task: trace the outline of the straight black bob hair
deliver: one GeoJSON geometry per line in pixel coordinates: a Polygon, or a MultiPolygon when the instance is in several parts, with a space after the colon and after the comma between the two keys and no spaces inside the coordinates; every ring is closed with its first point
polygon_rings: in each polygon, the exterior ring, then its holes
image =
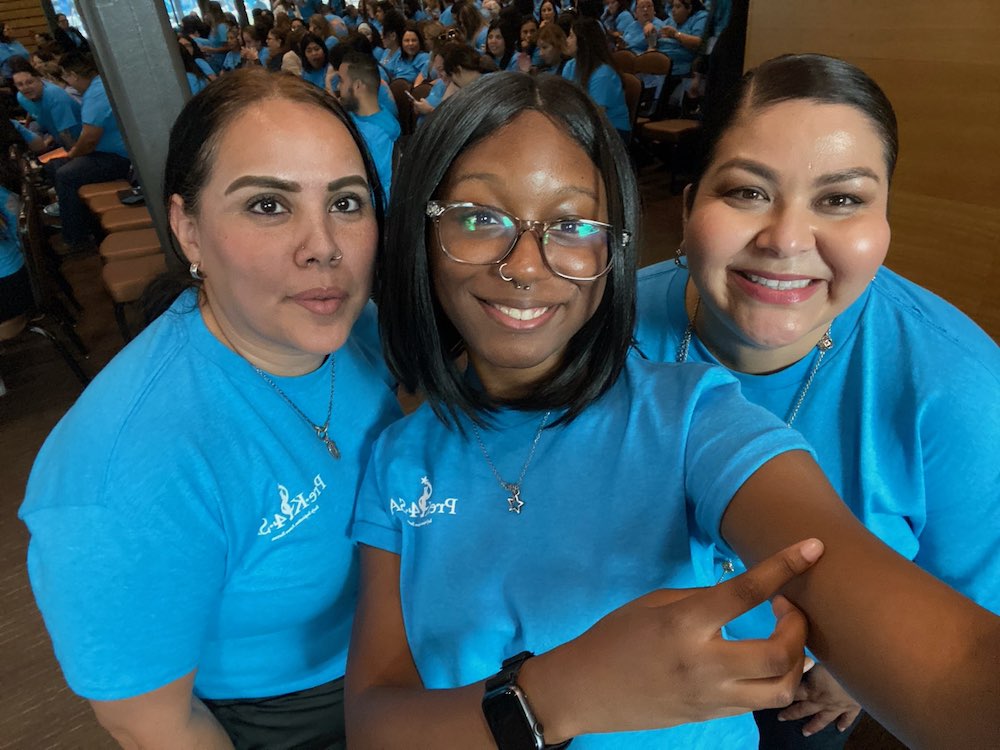
{"type": "Polygon", "coordinates": [[[622,369],[632,341],[635,308],[639,210],[638,188],[624,144],[599,107],[578,86],[560,77],[509,72],[486,75],[442,104],[414,134],[399,166],[394,180],[385,250],[377,264],[376,298],[385,357],[391,372],[407,390],[423,392],[438,418],[460,429],[462,412],[480,426],[489,423],[489,414],[501,405],[526,410],[565,409],[566,413],[552,424],[567,423],[614,384],[622,369]],[[441,308],[434,291],[428,258],[431,221],[424,214],[427,202],[436,198],[454,161],[469,148],[492,135],[526,111],[541,112],[583,148],[602,175],[611,227],[611,266],[598,310],[568,342],[560,369],[515,402],[493,400],[464,377],[456,362],[465,344],[441,308]],[[622,243],[622,231],[630,232],[629,241],[622,243]]]}
{"type": "MultiPolygon", "coordinates": [[[[744,113],[752,113],[785,101],[807,100],[822,104],[841,104],[853,107],[869,119],[882,141],[888,177],[891,181],[898,155],[899,143],[896,117],[890,101],[880,87],[861,69],[841,59],[817,54],[791,54],[772,58],[753,69],[721,96],[707,103],[701,136],[700,161],[693,184],[695,188],[712,160],[719,141],[744,113]]],[[[693,199],[693,189],[688,196],[693,199]]]]}

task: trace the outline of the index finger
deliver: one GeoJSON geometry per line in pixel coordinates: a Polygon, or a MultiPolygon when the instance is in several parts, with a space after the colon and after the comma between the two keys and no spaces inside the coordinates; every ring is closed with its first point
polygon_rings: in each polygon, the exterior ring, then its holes
{"type": "Polygon", "coordinates": [[[785,548],[767,558],[740,575],[705,591],[701,603],[707,603],[716,615],[716,623],[719,628],[738,616],[768,600],[793,578],[809,569],[822,555],[824,548],[820,540],[811,538],[785,548]]]}

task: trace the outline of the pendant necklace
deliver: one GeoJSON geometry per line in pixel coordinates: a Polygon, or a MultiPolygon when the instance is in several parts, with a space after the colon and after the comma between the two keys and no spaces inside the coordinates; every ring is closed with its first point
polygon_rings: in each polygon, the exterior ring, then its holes
{"type": "Polygon", "coordinates": [[[530,450],[516,482],[506,482],[500,475],[486,448],[477,425],[473,421],[472,428],[480,448],[485,458],[501,488],[511,494],[507,497],[508,511],[519,515],[524,504],[520,494],[521,486],[528,468],[533,458],[538,442],[551,414],[551,410],[544,414],[531,444],[530,450]]]}
{"type": "MultiPolygon", "coordinates": [[[[785,421],[787,426],[791,427],[808,392],[826,353],[835,345],[831,336],[832,324],[823,335],[817,344],[818,354],[814,363],[802,385],[795,401],[785,421]]],[[[684,332],[676,353],[676,361],[682,363],[686,361],[691,340],[695,331],[695,324],[700,307],[701,299],[699,294],[696,300],[694,310],[690,320],[684,332]]],[[[734,564],[731,559],[726,559],[721,563],[722,573],[715,585],[722,582],[728,574],[732,574],[735,570],[734,564]]]]}
{"type": "MultiPolygon", "coordinates": [[[[799,390],[797,397],[786,417],[785,422],[788,427],[792,426],[796,418],[826,353],[835,346],[831,336],[832,324],[822,336],[815,346],[818,351],[818,356],[799,390]]],[[[683,363],[687,360],[689,347],[695,331],[695,325],[700,307],[701,300],[699,295],[695,303],[693,314],[684,332],[676,353],[676,359],[677,363],[683,363]]]]}
{"type": "Polygon", "coordinates": [[[330,354],[330,392],[327,412],[325,422],[321,425],[314,424],[296,404],[284,393],[273,379],[260,368],[253,366],[254,370],[298,415],[314,432],[317,438],[322,442],[329,453],[335,459],[340,459],[341,455],[336,443],[328,434],[332,411],[335,380],[334,354],[330,354]]]}

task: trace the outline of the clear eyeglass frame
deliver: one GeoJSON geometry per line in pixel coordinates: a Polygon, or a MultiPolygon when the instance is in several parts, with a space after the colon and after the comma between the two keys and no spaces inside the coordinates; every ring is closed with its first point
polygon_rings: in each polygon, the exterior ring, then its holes
{"type": "MultiPolygon", "coordinates": [[[[426,204],[425,213],[434,223],[439,246],[444,254],[454,262],[470,265],[495,265],[503,263],[514,250],[524,233],[531,231],[538,241],[542,259],[549,271],[558,276],[573,281],[594,281],[609,273],[612,263],[610,246],[607,264],[599,274],[587,276],[576,276],[565,274],[553,268],[548,258],[544,238],[549,229],[563,221],[571,220],[609,230],[613,229],[612,225],[599,221],[567,216],[547,221],[534,221],[521,219],[508,212],[490,205],[471,202],[445,202],[432,200],[426,204]],[[455,256],[449,252],[440,236],[440,218],[449,210],[456,208],[480,208],[496,212],[510,218],[517,228],[517,232],[506,251],[494,260],[483,262],[469,261],[455,256]]],[[[620,236],[621,245],[626,245],[632,238],[631,232],[623,229],[620,236]]]]}

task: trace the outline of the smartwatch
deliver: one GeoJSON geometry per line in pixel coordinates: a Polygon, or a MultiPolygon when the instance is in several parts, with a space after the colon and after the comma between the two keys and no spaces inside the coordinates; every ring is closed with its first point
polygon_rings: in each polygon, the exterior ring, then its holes
{"type": "Polygon", "coordinates": [[[556,750],[569,746],[571,739],[556,745],[545,745],[542,726],[535,717],[524,692],[517,684],[517,678],[523,663],[534,654],[528,651],[524,651],[503,661],[500,671],[486,681],[482,707],[485,718],[499,750],[556,750]]]}

